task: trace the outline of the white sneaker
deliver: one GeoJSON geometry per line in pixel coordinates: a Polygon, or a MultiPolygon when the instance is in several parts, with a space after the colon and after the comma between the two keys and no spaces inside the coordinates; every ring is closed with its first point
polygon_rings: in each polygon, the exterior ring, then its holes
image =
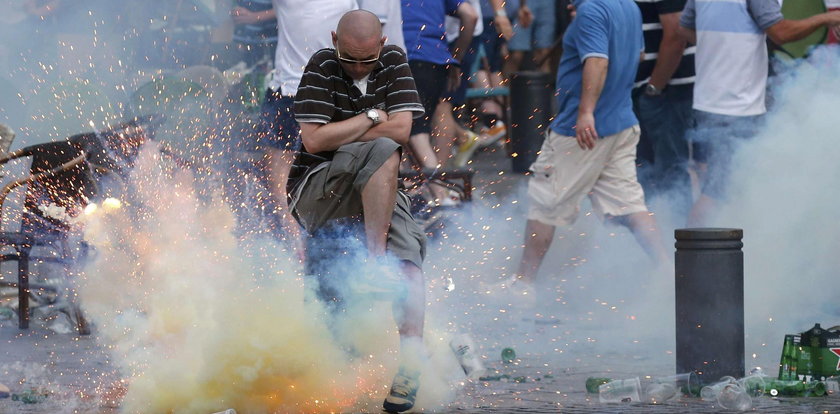
{"type": "Polygon", "coordinates": [[[515,275],[513,275],[504,280],[497,285],[498,291],[503,292],[515,298],[519,302],[526,304],[531,303],[535,303],[536,299],[536,291],[532,283],[527,282],[515,275]]]}
{"type": "Polygon", "coordinates": [[[490,146],[500,141],[504,137],[506,136],[507,129],[504,123],[500,120],[495,122],[495,126],[489,128],[481,130],[480,138],[478,142],[478,148],[485,148],[490,146]]]}

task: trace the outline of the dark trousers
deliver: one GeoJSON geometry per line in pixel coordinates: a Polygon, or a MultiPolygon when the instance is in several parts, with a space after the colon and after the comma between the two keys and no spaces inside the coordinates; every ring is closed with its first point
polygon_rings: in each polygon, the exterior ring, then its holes
{"type": "Polygon", "coordinates": [[[693,84],[683,86],[668,86],[659,96],[648,96],[641,92],[641,88],[634,93],[634,109],[639,120],[642,133],[638,150],[638,175],[648,200],[658,197],[666,197],[670,199],[671,210],[680,217],[686,217],[693,203],[692,198],[690,177],[688,173],[689,147],[687,132],[693,122],[692,102],[693,96],[693,84]]]}

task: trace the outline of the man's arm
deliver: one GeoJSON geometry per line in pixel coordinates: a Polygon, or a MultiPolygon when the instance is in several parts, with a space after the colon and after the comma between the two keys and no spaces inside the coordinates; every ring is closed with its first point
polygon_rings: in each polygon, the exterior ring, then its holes
{"type": "Polygon", "coordinates": [[[585,60],[583,67],[580,104],[578,110],[578,116],[575,128],[576,137],[579,145],[583,150],[592,149],[598,136],[595,126],[594,111],[604,85],[608,70],[608,59],[600,57],[590,57],[585,60]]]}
{"type": "Polygon", "coordinates": [[[460,19],[461,29],[460,33],[454,45],[455,47],[455,52],[453,56],[458,62],[462,61],[472,41],[475,29],[478,19],[478,15],[476,10],[469,2],[465,1],[458,6],[456,13],[456,17],[460,19]]]}
{"type": "MultiPolygon", "coordinates": [[[[462,62],[472,41],[475,28],[478,18],[477,12],[467,0],[459,5],[455,13],[456,17],[460,18],[461,26],[460,34],[454,44],[455,50],[453,57],[458,63],[462,62]]],[[[447,90],[451,91],[457,89],[461,82],[461,73],[464,68],[457,65],[449,65],[447,84],[447,90]]]]}
{"type": "Polygon", "coordinates": [[[254,12],[242,7],[236,7],[230,12],[235,24],[254,24],[270,20],[276,18],[276,14],[273,8],[258,12],[254,12]]]}
{"type": "Polygon", "coordinates": [[[392,139],[402,145],[408,145],[412,123],[413,112],[407,111],[393,113],[388,115],[386,121],[381,123],[370,129],[361,136],[360,141],[366,141],[382,137],[387,137],[392,139]]]}
{"type": "Polygon", "coordinates": [[[697,44],[696,35],[696,30],[688,28],[684,26],[680,25],[678,28],[678,35],[684,40],[690,44],[697,44]]]}
{"type": "Polygon", "coordinates": [[[520,7],[518,11],[518,22],[521,26],[526,28],[530,26],[533,21],[533,13],[527,5],[527,0],[520,0],[520,7]]]}
{"type": "MultiPolygon", "coordinates": [[[[348,119],[341,121],[323,124],[311,122],[300,122],[301,136],[302,142],[306,150],[311,153],[316,153],[324,151],[333,151],[345,144],[358,141],[370,141],[372,138],[363,139],[363,135],[374,127],[373,122],[364,112],[348,119]]],[[[382,122],[379,126],[388,126],[390,121],[386,112],[378,109],[376,109],[382,122]]],[[[376,137],[388,135],[382,134],[376,137]]]]}
{"type": "Polygon", "coordinates": [[[696,12],[694,0],[687,0],[679,19],[679,23],[677,27],[677,33],[682,39],[691,44],[696,44],[696,12]]]}
{"type": "Polygon", "coordinates": [[[662,26],[663,34],[658,53],[655,65],[648,83],[660,90],[665,88],[679,65],[687,42],[677,33],[679,22],[680,12],[672,13],[660,14],[659,19],[662,26]]]}
{"type": "Polygon", "coordinates": [[[493,22],[499,34],[500,33],[504,39],[509,40],[513,35],[512,25],[510,19],[505,10],[505,0],[489,0],[494,13],[494,18],[493,22]]]}
{"type": "Polygon", "coordinates": [[[775,43],[779,45],[798,40],[806,37],[822,26],[828,26],[829,28],[840,25],[840,11],[832,11],[826,13],[818,14],[802,20],[790,20],[784,19],[766,29],[765,31],[769,38],[775,43]]]}

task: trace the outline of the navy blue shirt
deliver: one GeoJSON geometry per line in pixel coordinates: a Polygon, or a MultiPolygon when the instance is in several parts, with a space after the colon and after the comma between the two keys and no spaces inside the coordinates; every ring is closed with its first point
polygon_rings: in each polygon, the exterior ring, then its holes
{"type": "Polygon", "coordinates": [[[455,15],[459,6],[466,0],[401,0],[404,38],[409,61],[423,61],[438,64],[447,64],[455,62],[445,39],[445,15],[455,15]]]}
{"type": "Polygon", "coordinates": [[[557,75],[557,93],[560,111],[551,124],[551,129],[561,135],[574,136],[581,93],[582,71],[585,60],[590,57],[608,58],[608,70],[602,91],[596,105],[594,114],[596,132],[602,137],[615,134],[638,123],[632,109],[631,93],[643,45],[642,21],[639,9],[633,0],[577,0],[577,16],[568,27],[563,39],[563,53],[557,75]]]}

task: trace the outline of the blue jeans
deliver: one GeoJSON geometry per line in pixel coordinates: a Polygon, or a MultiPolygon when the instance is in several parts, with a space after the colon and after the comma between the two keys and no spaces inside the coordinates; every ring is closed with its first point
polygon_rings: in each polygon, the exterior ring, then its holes
{"type": "Polygon", "coordinates": [[[666,197],[670,199],[673,212],[679,216],[685,217],[692,206],[691,184],[688,172],[689,148],[687,133],[693,122],[692,101],[693,96],[692,85],[668,86],[659,96],[650,96],[638,92],[634,97],[634,105],[642,132],[639,146],[648,145],[652,160],[640,160],[639,171],[639,179],[648,198],[666,197]]]}
{"type": "Polygon", "coordinates": [[[733,166],[733,156],[740,146],[755,136],[763,126],[764,115],[746,116],[734,116],[724,115],[695,110],[696,127],[691,131],[689,136],[695,144],[695,160],[707,164],[706,176],[702,185],[702,193],[715,199],[724,199],[733,166]]]}

